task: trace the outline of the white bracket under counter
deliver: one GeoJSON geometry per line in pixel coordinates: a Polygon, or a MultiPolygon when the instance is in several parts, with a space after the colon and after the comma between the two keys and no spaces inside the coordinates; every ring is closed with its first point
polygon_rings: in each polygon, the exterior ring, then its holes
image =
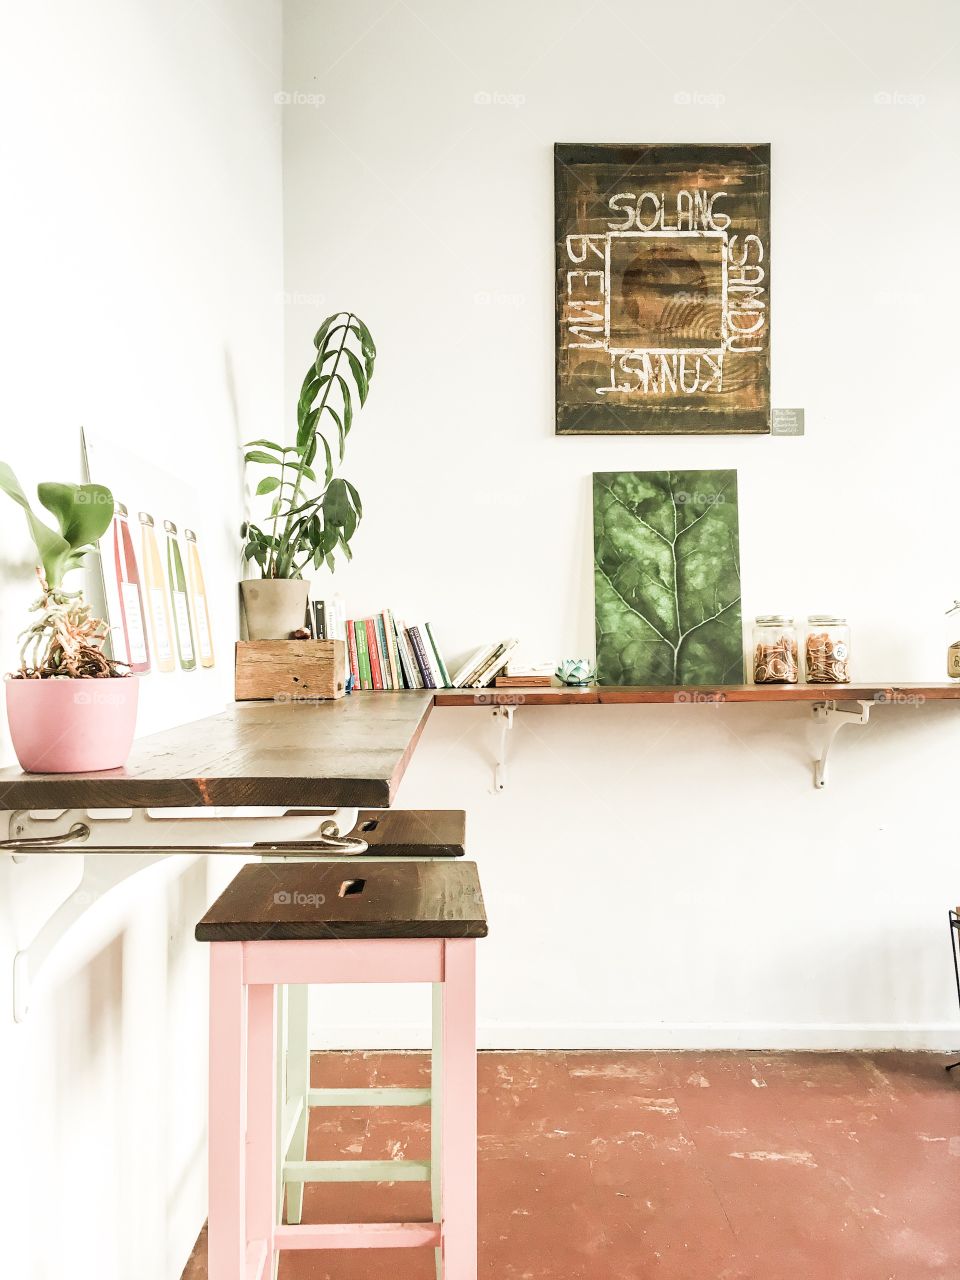
{"type": "Polygon", "coordinates": [[[8,814],[7,837],[0,841],[0,850],[8,852],[15,864],[22,865],[40,856],[65,855],[76,861],[79,874],[74,889],[53,909],[28,946],[15,953],[13,965],[13,1014],[16,1022],[25,1021],[29,1008],[31,987],[59,941],[96,902],[112,889],[158,861],[183,854],[222,853],[251,857],[305,857],[357,855],[368,848],[364,839],[347,835],[357,827],[359,810],[345,807],[331,812],[289,812],[284,809],[211,809],[109,809],[14,811],[8,814]]]}

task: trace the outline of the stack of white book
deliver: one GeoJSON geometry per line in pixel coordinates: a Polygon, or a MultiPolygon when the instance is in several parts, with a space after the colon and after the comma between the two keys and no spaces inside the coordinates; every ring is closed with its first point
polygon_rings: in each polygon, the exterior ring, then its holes
{"type": "Polygon", "coordinates": [[[518,639],[511,638],[500,642],[480,647],[451,677],[451,685],[455,688],[482,688],[489,684],[507,665],[511,655],[518,645],[518,639]]]}

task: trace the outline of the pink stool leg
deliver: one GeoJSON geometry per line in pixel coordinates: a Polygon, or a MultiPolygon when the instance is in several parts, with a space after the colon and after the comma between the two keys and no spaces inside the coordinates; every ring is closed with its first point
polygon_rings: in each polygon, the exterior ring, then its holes
{"type": "Polygon", "coordinates": [[[248,1243],[246,1280],[258,1280],[262,1275],[272,1279],[273,1273],[276,1198],[276,1107],[275,1060],[276,1038],[276,988],[271,985],[255,985],[248,987],[246,1173],[246,1239],[248,1243]]]}
{"type": "Polygon", "coordinates": [[[244,1217],[245,1191],[244,1131],[245,1127],[246,991],[243,985],[242,945],[235,943],[212,943],[211,948],[210,989],[209,1098],[208,1280],[237,1280],[245,1274],[246,1236],[244,1217]]]}
{"type": "Polygon", "coordinates": [[[448,940],[444,943],[442,1105],[442,1154],[441,1177],[442,1219],[442,1280],[476,1280],[478,1261],[477,1200],[477,1071],[475,1017],[475,944],[473,940],[448,940]]]}

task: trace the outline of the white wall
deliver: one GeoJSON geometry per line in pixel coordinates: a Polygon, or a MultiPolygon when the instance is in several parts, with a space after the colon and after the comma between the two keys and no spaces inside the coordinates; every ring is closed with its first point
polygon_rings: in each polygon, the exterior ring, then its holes
{"type": "MultiPolygon", "coordinates": [[[[956,390],[950,343],[959,274],[949,230],[960,187],[949,144],[959,122],[953,58],[960,13],[945,3],[851,5],[743,3],[726,15],[699,0],[678,9],[627,3],[370,3],[285,6],[285,88],[295,99],[283,118],[288,417],[319,318],[340,306],[360,312],[381,350],[371,398],[350,439],[346,473],[360,487],[366,510],[353,567],[335,576],[354,616],[383,606],[431,617],[452,657],[495,635],[518,634],[534,655],[564,656],[593,648],[590,477],[592,470],[738,467],[745,612],[845,610],[854,626],[856,676],[891,681],[943,677],[942,613],[960,587],[956,553],[956,390]],[[554,438],[552,144],[556,141],[770,141],[773,146],[773,404],[807,411],[807,438],[554,438]]],[[[953,707],[881,708],[867,731],[843,730],[828,790],[813,792],[806,717],[792,708],[609,708],[520,711],[507,793],[491,795],[492,717],[476,709],[436,712],[401,791],[401,804],[465,806],[491,913],[491,937],[482,947],[480,1015],[486,1045],[949,1045],[960,1040],[944,916],[958,895],[954,790],[959,723],[953,707]]],[[[334,1001],[318,1007],[318,1043],[367,1037],[404,1044],[417,1005],[384,1000],[362,1015],[334,1001]]]]}
{"type": "MultiPolygon", "coordinates": [[[[6,326],[1,451],[28,482],[77,474],[80,423],[202,476],[219,524],[206,559],[216,612],[232,616],[240,492],[233,445],[278,422],[285,319],[287,420],[315,325],[329,309],[352,305],[368,320],[382,349],[373,395],[351,438],[348,465],[368,505],[354,567],[335,579],[354,613],[384,605],[433,618],[453,658],[494,633],[517,632],[532,653],[558,657],[592,646],[589,473],[600,468],[739,467],[745,611],[846,609],[855,625],[857,675],[886,681],[941,675],[940,613],[957,590],[952,481],[957,459],[949,334],[957,270],[949,235],[959,179],[949,161],[959,104],[948,77],[959,17],[945,4],[859,6],[743,4],[726,20],[699,2],[676,14],[622,3],[288,5],[283,75],[278,4],[46,0],[5,17],[2,76],[6,326]],[[807,407],[806,440],[554,439],[552,419],[552,142],[769,139],[774,145],[774,403],[807,407]],[[280,117],[284,125],[285,221],[281,224],[280,117]]],[[[481,1034],[486,1045],[949,1044],[957,1039],[944,915],[957,893],[952,796],[956,719],[951,707],[884,707],[866,732],[841,737],[830,789],[812,791],[805,717],[790,708],[523,709],[518,716],[508,792],[490,793],[493,727],[483,710],[436,712],[402,789],[401,804],[465,807],[493,923],[481,958],[481,1034]]],[[[205,958],[192,942],[193,922],[230,869],[194,861],[151,870],[95,906],[62,948],[26,1025],[0,1018],[0,1231],[11,1276],[176,1278],[204,1213],[205,958]]],[[[52,858],[16,868],[0,859],[0,1008],[10,1008],[10,960],[69,886],[72,862],[52,858]]],[[[421,1002],[374,1000],[365,1014],[332,1000],[318,1002],[317,1042],[414,1043],[421,1002]]],[[[3,512],[0,644],[9,655],[25,600],[27,545],[16,513],[3,512]]],[[[228,662],[167,700],[147,694],[142,730],[213,711],[230,692],[228,662]]]]}
{"type": "MultiPolygon", "coordinates": [[[[281,25],[279,4],[205,0],[204,4],[50,0],[7,10],[2,41],[4,320],[0,456],[11,462],[30,491],[43,479],[79,479],[79,427],[124,442],[180,474],[192,473],[208,497],[213,535],[203,551],[211,602],[227,642],[213,671],[145,681],[139,728],[143,732],[218,710],[231,691],[241,485],[235,444],[277,421],[282,373],[280,110],[281,25]]],[[[17,867],[0,857],[0,1223],[6,1275],[38,1280],[68,1274],[78,1280],[175,1280],[205,1217],[206,957],[191,935],[212,891],[235,869],[182,859],[145,872],[95,905],[56,954],[27,1024],[11,1021],[11,960],[76,880],[76,859],[50,857],[17,867]]],[[[22,520],[3,499],[0,628],[4,667],[12,666],[23,607],[35,594],[27,572],[30,555],[22,520]]]]}

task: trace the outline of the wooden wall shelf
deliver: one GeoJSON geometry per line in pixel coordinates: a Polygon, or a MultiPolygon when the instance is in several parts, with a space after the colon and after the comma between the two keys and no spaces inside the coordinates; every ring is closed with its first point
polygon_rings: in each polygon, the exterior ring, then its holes
{"type": "Polygon", "coordinates": [[[788,703],[810,704],[837,701],[862,701],[908,705],[941,700],[960,700],[960,681],[930,684],[917,683],[836,685],[830,684],[698,686],[593,686],[584,689],[574,688],[445,689],[435,691],[435,706],[529,706],[617,704],[788,703]]]}
{"type": "Polygon", "coordinates": [[[582,689],[544,687],[471,690],[437,690],[433,696],[436,707],[481,707],[493,713],[500,723],[500,740],[494,775],[494,789],[501,792],[506,786],[508,742],[516,710],[528,707],[588,705],[660,705],[799,704],[809,707],[820,732],[819,750],[813,760],[813,783],[820,790],[826,785],[828,754],[838,730],[848,725],[867,725],[872,707],[885,705],[918,707],[932,701],[960,701],[960,682],[918,683],[837,685],[825,684],[702,686],[593,686],[582,689]]]}

